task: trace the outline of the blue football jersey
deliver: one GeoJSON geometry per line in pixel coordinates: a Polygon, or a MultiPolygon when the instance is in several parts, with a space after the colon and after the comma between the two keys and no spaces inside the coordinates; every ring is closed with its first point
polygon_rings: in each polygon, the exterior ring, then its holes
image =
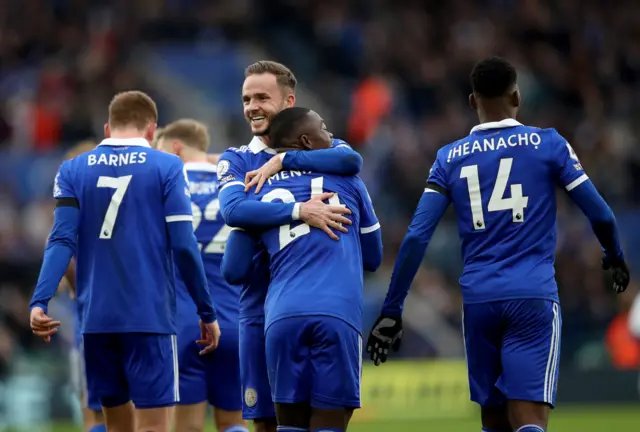
{"type": "Polygon", "coordinates": [[[539,298],[558,301],[557,287],[554,277],[554,255],[556,244],[556,185],[571,190],[588,179],[575,153],[568,142],[553,129],[542,129],[523,125],[512,119],[483,124],[472,129],[470,135],[440,149],[427,181],[435,187],[425,190],[432,193],[434,188],[449,196],[456,211],[464,264],[464,269],[460,280],[465,304],[521,298],[539,298]]]}
{"type": "MultiPolygon", "coordinates": [[[[192,202],[193,224],[195,235],[199,245],[206,274],[210,293],[216,300],[217,317],[220,327],[236,327],[238,322],[240,287],[228,284],[221,275],[220,267],[227,239],[231,230],[224,222],[219,213],[220,205],[218,198],[218,182],[215,165],[208,163],[186,163],[184,167],[188,179],[192,202]]],[[[197,323],[197,309],[184,283],[177,271],[177,303],[180,322],[191,320],[197,323]]]]}
{"type": "MultiPolygon", "coordinates": [[[[277,153],[263,143],[258,137],[254,137],[249,144],[238,148],[229,148],[220,157],[217,166],[218,179],[221,190],[227,187],[244,185],[245,176],[247,172],[258,169],[272,158],[277,153]]],[[[269,257],[265,249],[260,245],[254,259],[249,277],[243,286],[240,297],[240,307],[239,318],[251,323],[262,323],[264,319],[264,305],[270,278],[269,267],[269,257]]],[[[332,147],[348,146],[343,140],[333,139],[332,147]]]]}
{"type": "MultiPolygon", "coordinates": [[[[254,137],[249,145],[242,146],[238,148],[229,148],[220,157],[217,166],[217,172],[220,189],[236,185],[244,185],[245,176],[247,172],[260,168],[276,154],[274,150],[266,146],[258,137],[254,137]]],[[[269,266],[269,260],[267,252],[261,246],[255,254],[249,277],[241,289],[239,311],[239,318],[250,323],[262,323],[264,319],[264,304],[270,279],[269,266]]]]}
{"type": "Polygon", "coordinates": [[[256,198],[266,202],[280,201],[286,203],[308,201],[311,197],[327,192],[336,192],[329,204],[344,205],[352,211],[352,225],[347,233],[341,233],[339,241],[332,240],[323,232],[300,221],[267,230],[261,234],[261,240],[267,248],[271,262],[271,280],[265,304],[265,328],[277,320],[288,317],[311,315],[332,316],[343,320],[360,332],[362,328],[362,308],[363,268],[360,232],[368,232],[379,224],[366,188],[361,178],[340,176],[290,170],[281,172],[270,178],[256,198]]]}
{"type": "Polygon", "coordinates": [[[174,267],[167,231],[167,223],[192,220],[191,200],[182,161],[177,157],[151,148],[145,139],[128,139],[106,139],[95,149],[62,164],[56,177],[54,188],[54,198],[73,198],[78,201],[80,212],[76,255],[77,265],[77,293],[83,333],[111,333],[142,332],[174,335],[176,306],[174,267]]]}

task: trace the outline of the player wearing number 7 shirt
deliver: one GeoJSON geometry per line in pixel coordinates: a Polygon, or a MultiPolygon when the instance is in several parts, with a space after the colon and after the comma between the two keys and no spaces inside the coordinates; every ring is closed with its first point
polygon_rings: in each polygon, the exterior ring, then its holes
{"type": "Polygon", "coordinates": [[[88,392],[98,397],[105,414],[107,430],[132,431],[169,432],[170,409],[179,399],[175,314],[174,262],[180,272],[201,319],[201,342],[207,345],[205,352],[215,350],[220,333],[192,225],[191,201],[181,159],[151,148],[149,144],[156,127],[157,113],[155,102],[144,93],[132,91],[116,95],[109,106],[109,120],[105,128],[105,138],[96,148],[62,164],[55,179],[54,196],[57,200],[53,226],[46,249],[38,282],[31,303],[31,326],[34,332],[48,341],[59,323],[46,316],[48,302],[52,298],[72,256],[76,257],[76,287],[82,324],[85,363],[88,392]],[[128,401],[133,402],[137,411],[135,420],[128,401]]]}
{"type": "Polygon", "coordinates": [[[233,432],[247,431],[242,415],[242,401],[238,355],[238,323],[240,286],[226,283],[221,274],[220,267],[227,239],[231,230],[224,222],[219,212],[220,206],[218,198],[218,179],[215,165],[208,162],[209,135],[205,125],[194,120],[182,119],[169,124],[156,135],[158,149],[178,156],[184,161],[191,194],[193,217],[193,226],[199,245],[211,294],[216,300],[218,319],[222,335],[219,345],[215,352],[203,356],[199,354],[200,349],[195,342],[199,333],[196,309],[181,278],[177,279],[176,293],[177,301],[177,336],[180,385],[180,399],[175,414],[175,432],[201,431],[205,429],[207,403],[214,407],[215,428],[220,431],[233,432]]]}
{"type": "Polygon", "coordinates": [[[472,92],[469,104],[476,110],[481,123],[470,131],[470,135],[439,150],[428,179],[426,188],[400,250],[382,312],[371,333],[367,349],[376,364],[385,361],[390,348],[397,349],[402,333],[401,311],[410,285],[419,267],[432,234],[449,204],[453,203],[456,212],[464,262],[464,268],[460,281],[463,297],[463,329],[467,358],[471,399],[482,407],[483,432],[538,432],[546,430],[549,410],[555,404],[562,322],[554,271],[554,256],[556,241],[556,185],[562,187],[588,218],[604,252],[604,269],[611,269],[616,293],[625,291],[629,279],[613,213],[592,184],[568,142],[554,130],[525,126],[515,120],[520,104],[516,70],[506,60],[494,57],[478,62],[471,75],[472,92]]]}

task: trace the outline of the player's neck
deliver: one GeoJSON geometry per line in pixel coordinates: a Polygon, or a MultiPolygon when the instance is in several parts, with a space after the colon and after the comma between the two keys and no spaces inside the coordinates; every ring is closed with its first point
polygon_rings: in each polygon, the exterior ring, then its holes
{"type": "Polygon", "coordinates": [[[188,149],[184,149],[181,153],[180,156],[184,163],[194,163],[209,162],[208,158],[206,153],[202,152],[188,151],[184,151],[188,149]]]}
{"type": "Polygon", "coordinates": [[[478,111],[478,117],[481,124],[486,123],[495,122],[499,122],[506,119],[515,119],[516,114],[511,107],[507,107],[502,105],[487,106],[481,107],[478,111]]]}
{"type": "Polygon", "coordinates": [[[116,130],[112,130],[110,134],[109,138],[118,139],[144,138],[146,139],[144,132],[139,130],[133,129],[120,129],[116,130]]]}
{"type": "Polygon", "coordinates": [[[478,115],[480,124],[496,122],[502,121],[506,119],[515,119],[515,116],[511,113],[504,112],[502,113],[493,113],[489,114],[487,113],[478,115]]]}

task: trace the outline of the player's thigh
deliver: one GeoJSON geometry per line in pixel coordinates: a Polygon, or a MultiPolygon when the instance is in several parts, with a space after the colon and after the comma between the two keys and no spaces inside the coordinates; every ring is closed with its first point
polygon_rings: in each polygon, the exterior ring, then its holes
{"type": "Polygon", "coordinates": [[[277,403],[288,404],[296,404],[310,401],[311,394],[310,369],[309,365],[310,351],[309,339],[311,335],[312,326],[312,320],[307,317],[292,317],[279,320],[271,324],[266,330],[266,342],[267,364],[272,391],[273,401],[277,403]]]}
{"type": "Polygon", "coordinates": [[[132,400],[137,409],[154,409],[174,406],[179,400],[179,382],[177,340],[176,335],[143,333],[130,333],[123,335],[123,347],[126,359],[126,374],[132,400]]]}
{"type": "Polygon", "coordinates": [[[177,405],[174,409],[174,432],[200,432],[204,431],[207,406],[205,401],[196,404],[184,405],[177,405]]]}
{"type": "Polygon", "coordinates": [[[553,406],[555,401],[560,356],[561,328],[562,322],[559,304],[548,300],[530,299],[509,301],[504,309],[507,320],[504,336],[502,354],[503,374],[498,384],[502,392],[510,399],[544,403],[553,406]]]}
{"type": "Polygon", "coordinates": [[[239,350],[239,336],[237,327],[225,327],[220,330],[224,335],[215,351],[205,356],[204,361],[206,368],[207,401],[213,406],[227,412],[240,412],[242,409],[242,395],[240,379],[239,350]]]}
{"type": "Polygon", "coordinates": [[[191,325],[179,325],[177,337],[178,364],[179,376],[179,398],[178,405],[193,405],[198,404],[207,400],[206,362],[199,353],[201,349],[195,341],[199,339],[200,335],[200,330],[197,320],[191,325]]]}
{"type": "Polygon", "coordinates": [[[122,334],[85,334],[83,338],[83,353],[85,370],[87,395],[100,402],[101,406],[108,408],[116,407],[127,403],[130,399],[129,385],[126,372],[126,358],[122,350],[122,334]]]}
{"type": "Polygon", "coordinates": [[[346,322],[337,318],[325,316],[312,317],[312,332],[310,346],[310,366],[312,378],[311,397],[311,405],[314,409],[330,411],[360,408],[360,390],[362,351],[362,342],[360,333],[346,322]]]}
{"type": "Polygon", "coordinates": [[[272,400],[271,389],[267,370],[265,344],[264,325],[244,322],[240,322],[239,331],[239,359],[241,386],[241,394],[243,399],[242,410],[244,419],[254,420],[275,418],[275,410],[272,400]]]}
{"type": "Polygon", "coordinates": [[[482,406],[501,406],[506,403],[505,396],[495,387],[502,373],[501,354],[502,332],[502,318],[501,314],[502,308],[500,302],[492,302],[488,303],[463,305],[462,327],[468,371],[468,376],[471,400],[482,406]]]}

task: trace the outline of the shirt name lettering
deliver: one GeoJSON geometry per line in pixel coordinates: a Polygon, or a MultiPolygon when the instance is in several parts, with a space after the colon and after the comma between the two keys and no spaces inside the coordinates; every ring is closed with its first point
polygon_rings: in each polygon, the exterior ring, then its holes
{"type": "Polygon", "coordinates": [[[111,166],[120,166],[132,164],[142,164],[146,162],[147,154],[146,152],[130,152],[132,153],[109,154],[101,154],[98,156],[95,154],[89,154],[87,161],[88,166],[100,165],[111,166]]]}
{"type": "Polygon", "coordinates": [[[541,137],[537,132],[529,133],[513,134],[508,136],[494,137],[481,139],[459,143],[449,150],[447,158],[447,162],[451,162],[453,159],[469,155],[470,154],[491,151],[496,151],[510,147],[532,146],[537,149],[541,142],[541,137]]]}

